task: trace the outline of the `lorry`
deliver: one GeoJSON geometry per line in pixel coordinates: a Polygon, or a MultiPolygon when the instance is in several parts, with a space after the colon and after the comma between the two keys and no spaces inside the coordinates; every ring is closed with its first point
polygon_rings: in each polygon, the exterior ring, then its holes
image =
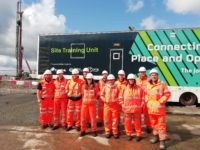
{"type": "Polygon", "coordinates": [[[38,76],[42,75],[46,69],[50,69],[54,75],[57,69],[64,69],[67,78],[70,78],[70,75],[73,68],[77,68],[81,72],[87,66],[94,75],[95,79],[99,80],[101,77],[101,73],[104,69],[113,74],[117,75],[118,70],[123,69],[127,74],[131,73],[138,74],[139,67],[144,66],[147,70],[147,75],[149,75],[149,71],[153,68],[158,70],[160,79],[167,83],[168,86],[172,93],[170,101],[173,102],[179,102],[184,105],[192,105],[200,103],[200,28],[184,28],[180,29],[170,29],[148,30],[129,31],[121,32],[104,32],[82,33],[55,34],[43,35],[39,35],[37,59],[38,65],[37,71],[38,76]]]}

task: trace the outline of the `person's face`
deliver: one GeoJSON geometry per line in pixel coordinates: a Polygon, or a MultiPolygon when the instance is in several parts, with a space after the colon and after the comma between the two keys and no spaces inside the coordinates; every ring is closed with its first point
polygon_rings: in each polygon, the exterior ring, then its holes
{"type": "Polygon", "coordinates": [[[144,70],[143,72],[139,72],[140,78],[144,78],[146,76],[146,72],[144,70]]]}
{"type": "Polygon", "coordinates": [[[51,74],[45,74],[44,77],[46,81],[50,81],[51,79],[51,74]]]}
{"type": "Polygon", "coordinates": [[[102,74],[104,80],[106,80],[108,75],[109,74],[102,74]]]}
{"type": "Polygon", "coordinates": [[[123,74],[119,74],[118,77],[120,81],[123,81],[125,77],[123,74]]]}
{"type": "Polygon", "coordinates": [[[112,85],[113,83],[114,85],[115,80],[108,80],[108,84],[112,85]]]}
{"type": "Polygon", "coordinates": [[[60,73],[59,75],[58,73],[58,78],[61,79],[62,79],[64,75],[62,74],[64,73],[60,73]]]}
{"type": "Polygon", "coordinates": [[[92,79],[87,79],[88,84],[91,84],[92,83],[92,79]]]}
{"type": "Polygon", "coordinates": [[[83,74],[84,79],[88,73],[89,72],[85,71],[84,70],[83,74]]]}
{"type": "Polygon", "coordinates": [[[73,74],[72,77],[73,79],[77,79],[79,76],[79,74],[73,74]]]}
{"type": "Polygon", "coordinates": [[[153,82],[156,82],[158,79],[158,74],[156,73],[151,73],[150,77],[153,82]]]}
{"type": "Polygon", "coordinates": [[[135,83],[135,79],[129,79],[128,81],[130,85],[133,85],[135,83]]]}

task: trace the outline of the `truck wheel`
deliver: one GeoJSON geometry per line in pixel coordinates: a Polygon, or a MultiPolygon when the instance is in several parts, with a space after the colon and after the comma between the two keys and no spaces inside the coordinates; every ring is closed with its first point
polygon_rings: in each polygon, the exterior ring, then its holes
{"type": "Polygon", "coordinates": [[[196,94],[195,96],[193,93],[187,92],[183,94],[180,96],[180,103],[183,105],[188,106],[195,105],[195,104],[197,100],[196,94]]]}

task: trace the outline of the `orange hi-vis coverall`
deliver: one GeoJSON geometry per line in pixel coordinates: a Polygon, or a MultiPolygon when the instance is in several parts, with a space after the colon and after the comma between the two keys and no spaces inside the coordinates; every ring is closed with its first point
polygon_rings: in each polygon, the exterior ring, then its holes
{"type": "Polygon", "coordinates": [[[40,93],[42,100],[40,102],[40,123],[41,125],[46,124],[51,124],[52,122],[53,112],[54,100],[53,102],[54,97],[55,87],[53,80],[52,80],[49,82],[48,82],[44,79],[40,81],[39,84],[41,84],[42,88],[40,91],[40,93]]]}
{"type": "Polygon", "coordinates": [[[76,112],[76,122],[75,126],[78,127],[80,126],[80,117],[81,113],[82,97],[81,99],[82,93],[81,95],[82,89],[82,85],[83,81],[81,79],[77,78],[75,79],[71,79],[67,82],[66,91],[66,92],[68,96],[68,106],[67,110],[68,108],[67,115],[67,123],[68,127],[72,127],[73,125],[74,116],[74,112],[76,112]]]}
{"type": "Polygon", "coordinates": [[[62,126],[65,126],[67,122],[66,121],[67,102],[67,99],[66,88],[67,80],[63,77],[60,81],[58,77],[54,82],[55,86],[54,104],[54,126],[58,126],[59,124],[59,119],[60,111],[62,112],[62,116],[61,123],[62,126]]]}
{"type": "Polygon", "coordinates": [[[96,104],[98,93],[98,88],[96,86],[92,88],[88,87],[85,86],[87,85],[83,85],[82,92],[82,100],[81,117],[81,131],[86,131],[86,125],[88,122],[88,117],[91,122],[91,130],[92,132],[96,131],[96,104]]]}
{"type": "Polygon", "coordinates": [[[171,92],[168,89],[166,83],[160,80],[158,80],[157,83],[153,84],[151,82],[147,84],[147,86],[145,92],[145,100],[147,103],[148,111],[150,115],[150,118],[151,124],[153,128],[153,135],[159,135],[159,139],[162,141],[167,139],[166,126],[166,110],[165,106],[166,102],[170,97],[171,96],[171,92]]]}
{"type": "Polygon", "coordinates": [[[115,83],[120,91],[121,90],[128,84],[128,81],[127,80],[121,81],[117,80],[115,83]]]}
{"type": "Polygon", "coordinates": [[[120,111],[118,95],[119,95],[119,90],[115,84],[113,85],[106,84],[106,85],[103,89],[101,93],[101,97],[104,103],[104,121],[105,133],[107,134],[111,134],[111,131],[114,134],[118,134],[119,130],[118,132],[119,119],[120,111]]]}
{"type": "MultiPolygon", "coordinates": [[[[97,113],[98,117],[98,122],[103,122],[103,115],[104,103],[102,99],[101,98],[100,96],[98,103],[98,115],[97,113]]],[[[98,83],[99,89],[100,94],[102,91],[102,90],[106,84],[106,81],[102,80],[101,79],[98,83]]]]}
{"type": "Polygon", "coordinates": [[[134,125],[136,133],[136,136],[141,136],[142,134],[141,122],[142,104],[144,100],[144,92],[141,87],[137,86],[138,85],[132,86],[128,84],[122,91],[121,89],[119,96],[120,104],[122,104],[124,113],[125,113],[124,123],[125,127],[126,134],[129,136],[131,136],[132,132],[132,120],[134,120],[134,125]]]}
{"type": "MultiPolygon", "coordinates": [[[[86,82],[86,78],[83,77],[83,75],[80,79],[82,80],[82,84],[83,86],[86,82]]],[[[91,123],[90,122],[89,113],[88,111],[88,114],[87,117],[88,115],[87,124],[91,123]]]]}
{"type": "MultiPolygon", "coordinates": [[[[149,115],[146,102],[144,100],[143,107],[144,120],[144,124],[145,124],[147,128],[151,128],[151,124],[149,115]]],[[[148,83],[148,80],[150,80],[146,77],[142,78],[141,80],[141,78],[137,78],[136,80],[136,84],[142,88],[144,90],[145,90],[148,83]]]]}
{"type": "MultiPolygon", "coordinates": [[[[115,83],[117,86],[120,92],[128,83],[128,82],[125,78],[123,81],[117,80],[115,83]]],[[[119,104],[120,110],[120,112],[122,112],[122,108],[121,104],[119,104]]],[[[119,124],[121,120],[121,119],[119,114],[119,124]]],[[[125,119],[123,117],[121,118],[125,119]]],[[[123,114],[121,115],[123,116],[123,114]]]]}

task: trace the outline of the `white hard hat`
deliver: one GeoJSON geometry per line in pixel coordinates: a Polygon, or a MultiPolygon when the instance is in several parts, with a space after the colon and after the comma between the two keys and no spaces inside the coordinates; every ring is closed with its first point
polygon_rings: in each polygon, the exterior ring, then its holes
{"type": "Polygon", "coordinates": [[[64,73],[62,69],[58,69],[56,73],[57,74],[61,74],[62,73],[63,74],[64,73]]]}
{"type": "Polygon", "coordinates": [[[159,74],[157,73],[159,72],[155,69],[152,69],[150,72],[150,74],[155,73],[159,74]]]}
{"type": "Polygon", "coordinates": [[[101,72],[103,73],[101,74],[107,74],[109,73],[105,70],[101,72]]]}
{"type": "Polygon", "coordinates": [[[113,74],[109,74],[107,78],[107,80],[115,80],[115,76],[113,74]]]}
{"type": "Polygon", "coordinates": [[[44,75],[49,74],[51,75],[53,73],[49,70],[45,70],[44,75]]]}
{"type": "Polygon", "coordinates": [[[120,75],[125,75],[125,74],[124,70],[119,70],[118,73],[118,75],[122,74],[120,75]]]}
{"type": "Polygon", "coordinates": [[[139,72],[146,72],[146,68],[142,66],[142,67],[139,68],[139,72]]]}
{"type": "Polygon", "coordinates": [[[78,69],[73,69],[72,71],[72,75],[76,74],[80,74],[79,73],[78,69]]]}
{"type": "Polygon", "coordinates": [[[84,67],[83,72],[89,72],[89,68],[85,68],[84,67]]]}
{"type": "Polygon", "coordinates": [[[93,79],[93,74],[92,73],[88,73],[86,76],[86,79],[93,79]]]}
{"type": "Polygon", "coordinates": [[[131,75],[130,73],[127,77],[127,80],[134,79],[136,79],[136,76],[135,75],[131,73],[131,75]]]}

